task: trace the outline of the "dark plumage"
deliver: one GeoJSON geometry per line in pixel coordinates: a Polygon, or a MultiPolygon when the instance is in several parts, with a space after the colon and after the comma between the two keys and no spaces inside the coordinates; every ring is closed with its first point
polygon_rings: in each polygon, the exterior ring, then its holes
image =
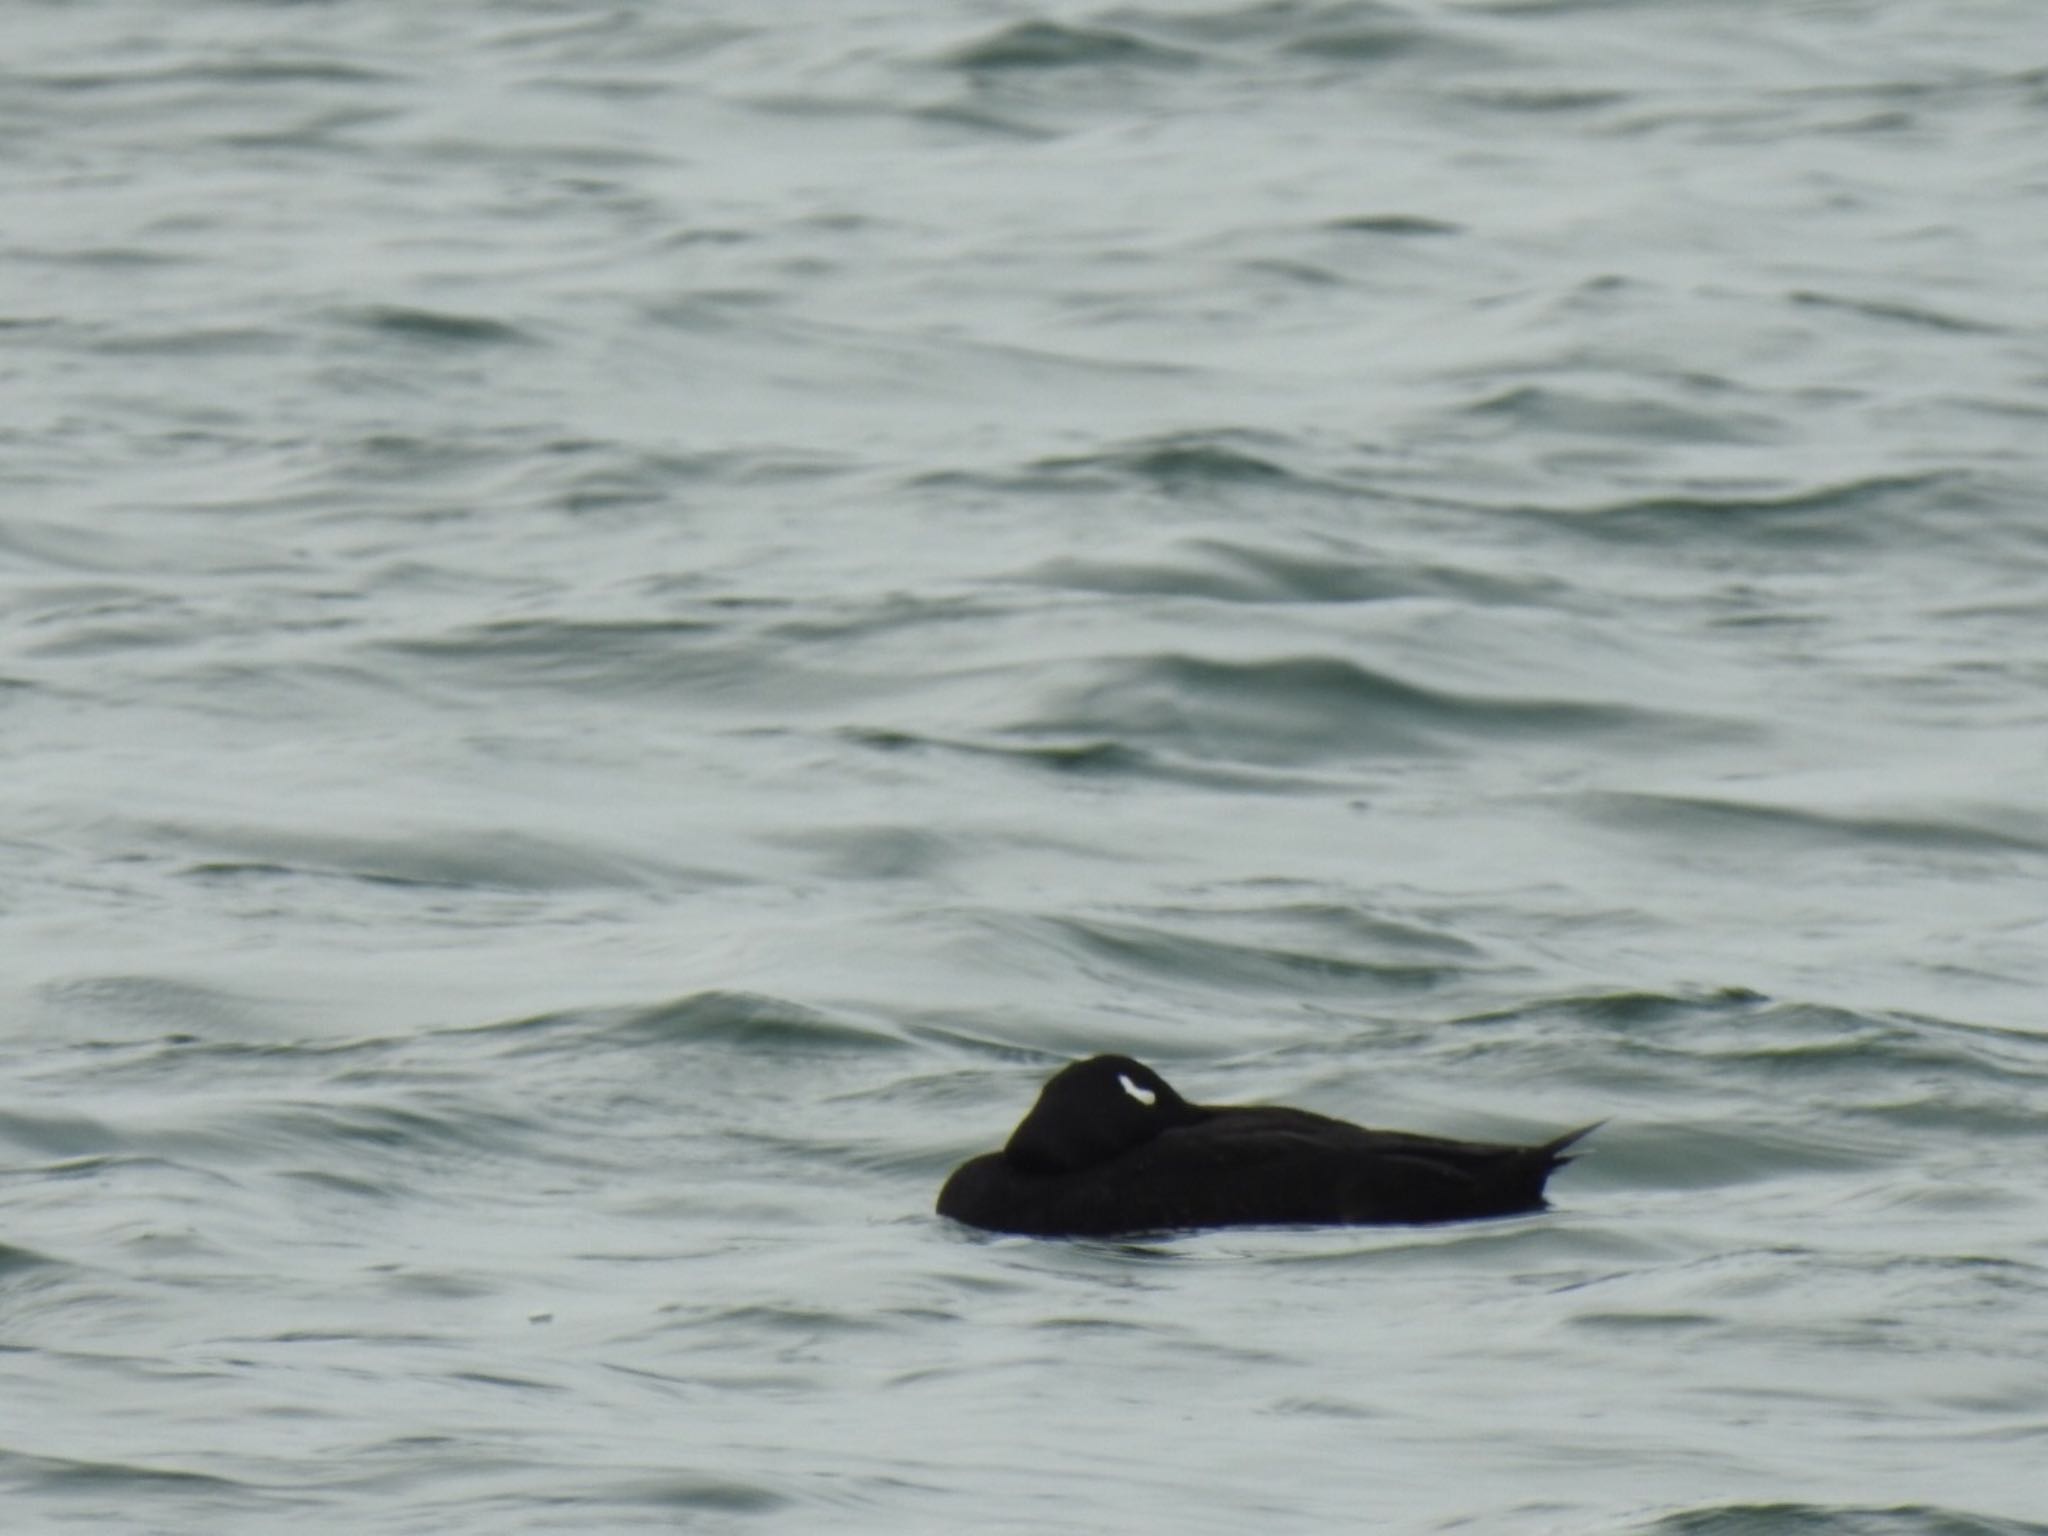
{"type": "Polygon", "coordinates": [[[1153,1070],[1126,1056],[1098,1056],[1069,1065],[1051,1078],[1002,1151],[973,1158],[954,1171],[938,1195],[937,1213],[986,1230],[1045,1236],[1077,1236],[1249,1225],[1426,1223],[1515,1214],[1544,1208],[1544,1182],[1592,1125],[1534,1147],[1475,1143],[1370,1129],[1310,1112],[1283,1107],[1194,1105],[1185,1100],[1153,1070]]]}

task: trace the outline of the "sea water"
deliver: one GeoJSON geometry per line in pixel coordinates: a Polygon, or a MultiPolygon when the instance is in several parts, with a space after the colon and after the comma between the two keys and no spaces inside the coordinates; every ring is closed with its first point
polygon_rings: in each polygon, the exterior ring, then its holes
{"type": "Polygon", "coordinates": [[[0,23],[0,1515],[10,1532],[1620,1532],[1659,1536],[2040,1536],[2048,1505],[2048,12],[2031,0],[1227,0],[1073,3],[20,0],[0,23]],[[1443,1228],[1233,1232],[1109,1243],[987,1239],[930,1214],[947,1169],[999,1143],[1061,1061],[1111,1048],[1142,1056],[1194,1100],[1289,1102],[1381,1126],[1519,1140],[1605,1119],[1540,1216],[1443,1228]]]}

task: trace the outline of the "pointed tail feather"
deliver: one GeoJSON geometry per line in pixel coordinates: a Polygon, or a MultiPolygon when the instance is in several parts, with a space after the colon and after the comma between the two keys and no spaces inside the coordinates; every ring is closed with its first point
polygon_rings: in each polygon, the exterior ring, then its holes
{"type": "Polygon", "coordinates": [[[1603,1119],[1578,1128],[1541,1145],[1538,1149],[1546,1158],[1551,1169],[1567,1164],[1574,1159],[1565,1153],[1584,1138],[1605,1125],[1607,1121],[1603,1119]]]}

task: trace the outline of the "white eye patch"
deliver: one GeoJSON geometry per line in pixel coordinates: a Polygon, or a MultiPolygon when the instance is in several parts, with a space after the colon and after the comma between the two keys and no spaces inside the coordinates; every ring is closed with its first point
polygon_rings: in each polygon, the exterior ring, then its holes
{"type": "Polygon", "coordinates": [[[1153,1106],[1158,1098],[1156,1092],[1142,1087],[1126,1074],[1118,1073],[1118,1080],[1125,1092],[1140,1104],[1149,1107],[1153,1106]]]}

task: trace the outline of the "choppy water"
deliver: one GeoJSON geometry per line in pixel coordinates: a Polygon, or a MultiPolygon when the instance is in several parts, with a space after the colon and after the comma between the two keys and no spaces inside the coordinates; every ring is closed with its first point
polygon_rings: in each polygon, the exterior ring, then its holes
{"type": "Polygon", "coordinates": [[[7,1531],[1527,1531],[1692,1536],[2037,1536],[2048,1531],[2048,445],[2048,13],[2033,1],[994,4],[102,3],[12,6],[0,79],[0,1479],[7,1531]],[[946,1168],[999,1141],[1057,1061],[1098,1048],[1141,1053],[1198,1099],[1281,1099],[1385,1125],[1503,1137],[1610,1119],[1542,1218],[1430,1231],[1222,1233],[1133,1246],[978,1239],[927,1214],[946,1168]]]}

